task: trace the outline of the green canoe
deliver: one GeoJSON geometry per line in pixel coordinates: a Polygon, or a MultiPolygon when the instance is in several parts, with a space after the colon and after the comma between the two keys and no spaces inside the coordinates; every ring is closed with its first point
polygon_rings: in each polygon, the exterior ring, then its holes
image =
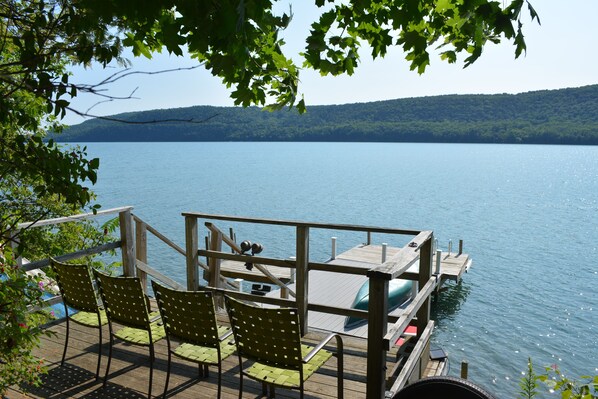
{"type": "MultiPolygon", "coordinates": [[[[409,280],[397,279],[389,281],[389,291],[388,295],[389,303],[389,310],[393,310],[403,304],[410,299],[413,285],[413,282],[409,280]]],[[[360,288],[351,307],[355,309],[364,310],[368,310],[369,302],[369,279],[360,288]]],[[[365,319],[353,317],[346,317],[344,325],[346,329],[350,329],[366,323],[365,319]]]]}

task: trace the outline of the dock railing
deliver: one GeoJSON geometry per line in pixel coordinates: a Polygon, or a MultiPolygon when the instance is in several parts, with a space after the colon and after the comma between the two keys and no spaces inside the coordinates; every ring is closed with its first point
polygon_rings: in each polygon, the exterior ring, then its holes
{"type": "MultiPolygon", "coordinates": [[[[17,224],[16,229],[11,232],[11,236],[18,236],[21,230],[32,228],[55,225],[63,223],[82,221],[108,215],[118,214],[120,230],[120,240],[85,249],[72,253],[55,256],[58,261],[66,261],[80,258],[84,256],[92,255],[115,249],[121,249],[123,269],[123,274],[128,275],[135,275],[135,245],[133,237],[132,207],[128,206],[99,211],[95,213],[87,213],[70,216],[17,224]]],[[[44,267],[49,265],[49,259],[44,259],[28,263],[24,265],[20,255],[17,259],[17,265],[27,271],[44,267]]]]}
{"type": "MultiPolygon", "coordinates": [[[[101,254],[108,251],[121,249],[122,275],[127,276],[139,276],[143,283],[143,287],[147,291],[147,279],[148,275],[176,289],[186,289],[183,285],[148,265],[147,252],[147,233],[149,232],[181,254],[183,259],[186,255],[184,250],[151,226],[132,213],[133,206],[126,206],[99,211],[95,213],[86,213],[57,218],[21,223],[11,232],[11,237],[18,237],[20,232],[26,229],[57,225],[62,223],[77,222],[116,214],[119,219],[119,240],[114,241],[68,253],[55,256],[57,260],[65,262],[92,255],[101,254]]],[[[41,269],[49,265],[49,258],[34,261],[24,264],[21,255],[17,259],[17,265],[26,271],[41,269]]],[[[52,305],[60,301],[59,296],[47,299],[46,304],[52,305]]],[[[11,239],[11,245],[18,245],[18,239],[11,239]]],[[[230,287],[236,288],[235,284],[230,287]]]]}
{"type": "MultiPolygon", "coordinates": [[[[12,246],[17,246],[20,232],[27,229],[60,224],[70,222],[78,222],[103,216],[113,215],[117,214],[119,218],[120,234],[120,240],[82,249],[78,251],[57,256],[55,258],[60,261],[66,261],[78,259],[82,257],[98,254],[111,250],[120,249],[123,268],[123,275],[134,276],[136,271],[135,264],[135,245],[133,231],[132,207],[128,206],[109,209],[92,213],[87,213],[57,218],[20,223],[10,233],[10,241],[12,246]]],[[[19,254],[16,260],[18,266],[26,271],[30,271],[43,268],[49,265],[49,259],[47,258],[31,262],[24,264],[23,259],[19,254]]],[[[54,297],[49,299],[45,302],[50,305],[60,302],[60,297],[54,297]]]]}
{"type": "Polygon", "coordinates": [[[432,274],[432,255],[433,233],[429,231],[420,231],[342,224],[311,223],[295,221],[253,218],[197,213],[184,213],[187,262],[187,290],[199,290],[199,257],[208,258],[210,282],[209,288],[245,299],[277,306],[293,306],[299,310],[301,333],[308,333],[308,311],[321,312],[338,315],[368,318],[367,399],[383,399],[387,393],[393,394],[412,379],[420,378],[426,365],[429,351],[429,340],[434,324],[430,319],[430,297],[436,285],[436,278],[432,274]],[[394,256],[378,267],[369,270],[356,266],[311,262],[309,248],[310,232],[315,229],[367,232],[369,241],[372,233],[407,235],[415,237],[394,256]],[[295,269],[296,280],[294,300],[254,296],[224,289],[219,283],[220,265],[221,260],[228,260],[295,269]],[[295,256],[289,260],[230,253],[222,250],[222,242],[230,244],[223,233],[212,224],[216,221],[284,226],[294,229],[296,246],[295,256]],[[360,275],[366,275],[369,279],[369,311],[343,308],[309,302],[309,273],[313,270],[360,275]],[[386,355],[406,328],[414,320],[417,327],[417,337],[416,344],[403,368],[389,390],[387,386],[386,355]],[[398,277],[412,279],[418,281],[418,293],[408,307],[397,317],[390,317],[388,300],[389,282],[398,277]],[[209,248],[199,249],[200,227],[210,233],[209,248]],[[419,273],[408,272],[409,268],[419,262],[419,273]],[[202,226],[200,219],[205,221],[202,226]],[[389,323],[394,323],[389,329],[389,323]]]}

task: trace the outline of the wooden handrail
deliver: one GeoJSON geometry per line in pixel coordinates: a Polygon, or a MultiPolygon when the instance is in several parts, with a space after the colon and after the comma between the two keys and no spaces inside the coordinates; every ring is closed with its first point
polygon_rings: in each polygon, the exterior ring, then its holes
{"type": "Polygon", "coordinates": [[[400,249],[394,256],[378,267],[371,270],[368,276],[373,277],[377,275],[384,279],[390,280],[398,277],[404,273],[419,260],[419,249],[426,241],[430,240],[433,235],[432,231],[422,231],[407,245],[400,249]]]}
{"type": "Polygon", "coordinates": [[[417,235],[422,231],[418,230],[411,230],[379,227],[375,226],[367,226],[343,224],[320,223],[312,222],[282,220],[258,218],[241,217],[233,216],[208,214],[193,212],[185,212],[181,214],[185,217],[192,217],[198,219],[218,220],[258,224],[264,224],[284,226],[295,227],[304,227],[334,230],[357,231],[379,233],[405,235],[417,235]]]}
{"type": "Polygon", "coordinates": [[[202,256],[210,258],[212,257],[216,257],[223,260],[228,260],[241,262],[245,263],[250,262],[254,264],[257,263],[264,265],[274,266],[278,267],[295,269],[295,260],[287,259],[283,259],[262,257],[254,256],[243,254],[232,254],[227,252],[210,250],[204,250],[200,249],[198,252],[199,256],[202,256]]]}
{"type": "MultiPolygon", "coordinates": [[[[120,248],[121,244],[121,241],[117,241],[108,243],[97,246],[74,252],[54,257],[57,260],[63,262],[70,260],[77,259],[85,256],[97,254],[110,250],[120,248]]],[[[41,260],[28,263],[22,266],[23,270],[28,271],[35,269],[41,268],[49,265],[49,259],[46,258],[41,260]]]]}
{"type": "Polygon", "coordinates": [[[137,215],[133,214],[134,220],[143,223],[146,227],[147,231],[151,233],[156,237],[182,255],[186,256],[185,250],[169,239],[149,224],[141,219],[137,215]]]}
{"type": "Polygon", "coordinates": [[[225,294],[235,298],[251,302],[256,302],[271,305],[283,307],[289,307],[293,308],[296,307],[296,302],[292,300],[280,298],[265,296],[259,296],[247,293],[240,292],[235,290],[231,290],[207,286],[202,289],[213,291],[220,294],[225,294]]]}
{"type": "Polygon", "coordinates": [[[61,224],[62,223],[77,221],[104,216],[110,214],[114,214],[133,209],[132,205],[126,207],[122,207],[105,210],[94,213],[93,212],[69,216],[57,218],[50,219],[46,219],[34,222],[24,222],[17,225],[16,229],[19,230],[25,229],[33,226],[38,227],[49,225],[61,224]]]}
{"type": "Polygon", "coordinates": [[[171,287],[171,288],[179,290],[185,290],[185,286],[166,276],[145,263],[137,259],[136,265],[138,269],[171,287]]]}

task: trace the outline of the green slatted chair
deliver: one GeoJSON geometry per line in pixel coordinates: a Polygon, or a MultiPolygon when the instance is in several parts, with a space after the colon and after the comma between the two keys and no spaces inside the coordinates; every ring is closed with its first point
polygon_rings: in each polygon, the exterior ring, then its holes
{"type": "Polygon", "coordinates": [[[215,305],[212,292],[208,291],[195,292],[174,290],[163,286],[152,280],[152,285],[165,328],[168,345],[168,364],[166,381],[163,396],[166,397],[170,375],[171,365],[171,357],[173,353],[179,357],[199,364],[200,377],[208,374],[208,365],[218,365],[218,399],[221,394],[221,376],[222,372],[221,361],[231,355],[235,349],[232,339],[232,331],[228,328],[217,325],[215,305]],[[173,339],[181,342],[176,348],[172,348],[171,344],[173,339]]]}
{"type": "Polygon", "coordinates": [[[99,378],[100,367],[101,363],[102,341],[102,326],[108,323],[105,311],[98,302],[99,298],[97,293],[94,287],[90,269],[87,265],[79,264],[65,264],[50,257],[50,266],[54,272],[56,281],[64,304],[66,320],[66,333],[65,342],[61,364],[64,365],[66,355],[69,341],[70,324],[70,320],[78,324],[97,329],[99,330],[99,342],[98,359],[96,373],[96,379],[99,378]],[[75,313],[69,313],[69,308],[78,311],[75,313]]]}
{"type": "Polygon", "coordinates": [[[301,340],[298,310],[293,308],[262,308],[247,304],[225,295],[225,303],[229,316],[237,349],[239,359],[240,371],[239,398],[242,398],[243,380],[244,375],[261,382],[263,387],[263,395],[267,394],[266,386],[270,386],[270,397],[274,397],[275,387],[281,387],[300,390],[300,398],[304,397],[304,382],[332,357],[332,353],[322,348],[333,338],[336,337],[338,362],[337,379],[338,398],[343,398],[343,345],[341,337],[337,334],[331,334],[315,347],[302,344],[301,340]],[[244,358],[252,363],[249,368],[244,368],[244,358]]]}
{"type": "Polygon", "coordinates": [[[94,274],[97,280],[100,293],[107,313],[110,336],[110,346],[109,357],[104,380],[104,387],[107,383],[115,337],[132,344],[148,346],[150,351],[150,370],[148,398],[151,398],[153,371],[153,366],[155,358],[154,343],[163,338],[166,334],[159,315],[159,311],[150,312],[149,301],[143,291],[141,281],[138,277],[113,277],[94,270],[94,274]],[[114,322],[125,327],[116,331],[112,328],[114,322]]]}

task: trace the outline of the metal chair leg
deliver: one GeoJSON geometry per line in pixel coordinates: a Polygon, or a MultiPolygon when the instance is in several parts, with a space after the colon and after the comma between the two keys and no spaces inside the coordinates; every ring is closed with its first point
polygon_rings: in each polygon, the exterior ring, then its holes
{"type": "Polygon", "coordinates": [[[102,338],[102,330],[101,319],[99,315],[98,316],[99,336],[99,340],[98,359],[96,373],[96,380],[99,379],[100,368],[101,366],[102,346],[103,345],[102,338]]]}
{"type": "Polygon", "coordinates": [[[65,304],[66,320],[66,331],[65,342],[62,359],[61,362],[61,366],[65,365],[64,364],[65,359],[68,345],[69,336],[70,328],[69,322],[68,311],[66,310],[66,306],[65,304]]]}
{"type": "Polygon", "coordinates": [[[239,387],[239,399],[242,399],[243,387],[243,373],[242,370],[240,374],[239,387]]]}
{"type": "Polygon", "coordinates": [[[154,347],[152,342],[150,345],[150,371],[149,382],[148,395],[148,399],[151,399],[151,395],[153,378],[153,374],[154,358],[155,360],[154,353],[154,347]]]}
{"type": "Polygon", "coordinates": [[[221,362],[219,362],[218,365],[218,393],[217,398],[220,399],[221,395],[221,384],[222,376],[221,378],[222,371],[221,362]]]}
{"type": "Polygon", "coordinates": [[[114,342],[114,340],[112,335],[110,332],[110,339],[109,356],[103,383],[104,388],[106,386],[109,373],[109,371],[111,363],[112,353],[114,342]]]}
{"type": "Polygon", "coordinates": [[[168,350],[168,356],[167,373],[164,390],[163,397],[165,399],[168,387],[170,375],[171,367],[171,356],[170,347],[168,350]]]}

